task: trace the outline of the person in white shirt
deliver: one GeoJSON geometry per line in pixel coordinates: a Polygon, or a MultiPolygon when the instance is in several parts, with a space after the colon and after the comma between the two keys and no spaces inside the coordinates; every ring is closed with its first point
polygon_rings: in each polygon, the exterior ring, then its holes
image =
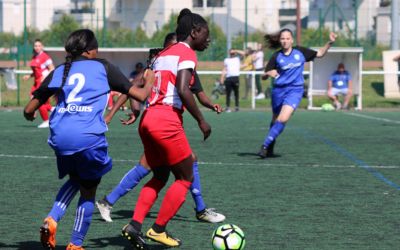
{"type": "Polygon", "coordinates": [[[230,98],[232,91],[232,89],[235,95],[235,111],[239,111],[239,79],[241,63],[238,54],[232,49],[229,50],[229,55],[230,57],[224,59],[224,68],[223,68],[220,81],[225,85],[226,89],[226,112],[231,112],[230,107],[230,98]]]}
{"type": "MultiPolygon", "coordinates": [[[[264,54],[263,50],[262,45],[260,42],[257,46],[257,50],[254,52],[253,57],[253,64],[256,71],[264,71],[264,54]]],[[[261,81],[261,75],[256,75],[256,99],[264,99],[265,97],[265,95],[262,90],[261,81]]]]}

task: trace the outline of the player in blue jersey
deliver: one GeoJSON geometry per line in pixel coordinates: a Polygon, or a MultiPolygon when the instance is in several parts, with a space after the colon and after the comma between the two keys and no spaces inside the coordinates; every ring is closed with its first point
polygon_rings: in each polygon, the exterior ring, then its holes
{"type": "Polygon", "coordinates": [[[352,80],[351,76],[349,72],[345,70],[345,67],[343,63],[339,63],[336,71],[331,75],[329,80],[328,83],[328,93],[327,91],[328,96],[333,102],[334,105],[336,109],[348,109],[348,107],[350,100],[352,96],[352,80]],[[338,97],[340,95],[344,95],[344,100],[342,105],[338,97]]]}
{"type": "Polygon", "coordinates": [[[269,131],[258,154],[262,159],[273,155],[273,146],[276,139],[283,131],[287,122],[300,103],[304,90],[304,83],[303,72],[305,62],[311,61],[317,58],[323,57],[336,39],[336,34],[330,32],[330,40],[325,45],[317,51],[298,46],[293,47],[294,40],[292,31],[288,29],[283,29],[277,34],[271,35],[267,34],[265,37],[267,43],[271,49],[280,49],[273,54],[268,63],[265,69],[265,73],[263,79],[270,77],[274,78],[273,88],[271,98],[273,115],[269,131]]]}
{"type": "Polygon", "coordinates": [[[52,208],[40,229],[41,241],[44,248],[49,249],[55,249],[57,225],[64,215],[70,203],[79,190],[80,194],[72,234],[67,250],[77,250],[82,249],[83,241],[90,225],[94,206],[96,189],[101,179],[112,167],[112,161],[107,152],[108,144],[105,137],[107,126],[102,116],[106,107],[109,93],[112,90],[127,94],[140,101],[144,101],[151,89],[151,85],[154,81],[154,73],[150,71],[146,72],[144,89],[133,86],[123,74],[113,65],[102,59],[96,59],[98,48],[98,44],[94,33],[86,28],[72,32],[64,45],[67,53],[66,62],[59,66],[45,79],[40,88],[33,93],[33,97],[24,110],[24,115],[27,120],[33,121],[35,111],[53,95],[57,96],[58,103],[50,118],[50,133],[48,142],[55,152],[60,180],[68,174],[69,178],[59,190],[52,208]]]}

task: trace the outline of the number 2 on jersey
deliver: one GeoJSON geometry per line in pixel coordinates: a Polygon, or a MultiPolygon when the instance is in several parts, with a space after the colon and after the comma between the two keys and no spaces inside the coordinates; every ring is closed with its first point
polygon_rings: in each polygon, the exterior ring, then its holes
{"type": "Polygon", "coordinates": [[[82,89],[85,83],[85,77],[83,74],[79,73],[75,73],[69,77],[68,84],[69,85],[76,85],[69,94],[67,99],[66,102],[67,103],[76,102],[80,102],[82,101],[82,97],[76,97],[78,94],[82,89]],[[77,84],[76,82],[77,80],[77,84]]]}

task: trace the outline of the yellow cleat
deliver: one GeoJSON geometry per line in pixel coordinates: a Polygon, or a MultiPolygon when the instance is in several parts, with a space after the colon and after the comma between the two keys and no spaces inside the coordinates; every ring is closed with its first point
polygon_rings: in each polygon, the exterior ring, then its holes
{"type": "Polygon", "coordinates": [[[178,239],[173,237],[166,232],[158,233],[157,233],[151,228],[147,231],[146,236],[151,240],[160,243],[166,246],[173,247],[177,247],[181,245],[181,240],[178,239]]]}
{"type": "Polygon", "coordinates": [[[54,250],[56,245],[56,238],[57,222],[51,217],[46,217],[44,221],[42,226],[40,228],[40,239],[42,244],[45,249],[54,250]]]}
{"type": "Polygon", "coordinates": [[[77,246],[72,243],[68,243],[70,244],[66,247],[66,250],[83,250],[85,249],[81,246],[77,246]]]}

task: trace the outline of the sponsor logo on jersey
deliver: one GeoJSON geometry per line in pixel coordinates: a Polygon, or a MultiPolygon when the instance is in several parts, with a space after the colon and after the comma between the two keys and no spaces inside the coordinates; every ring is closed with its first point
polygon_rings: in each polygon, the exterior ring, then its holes
{"type": "Polygon", "coordinates": [[[75,113],[82,112],[86,112],[88,113],[93,111],[93,107],[91,106],[79,106],[75,104],[68,104],[67,107],[63,107],[59,108],[57,112],[59,113],[63,113],[67,112],[72,114],[75,113]]]}
{"type": "Polygon", "coordinates": [[[300,62],[296,63],[290,63],[282,67],[283,70],[286,70],[298,67],[299,67],[303,64],[300,62]]]}

